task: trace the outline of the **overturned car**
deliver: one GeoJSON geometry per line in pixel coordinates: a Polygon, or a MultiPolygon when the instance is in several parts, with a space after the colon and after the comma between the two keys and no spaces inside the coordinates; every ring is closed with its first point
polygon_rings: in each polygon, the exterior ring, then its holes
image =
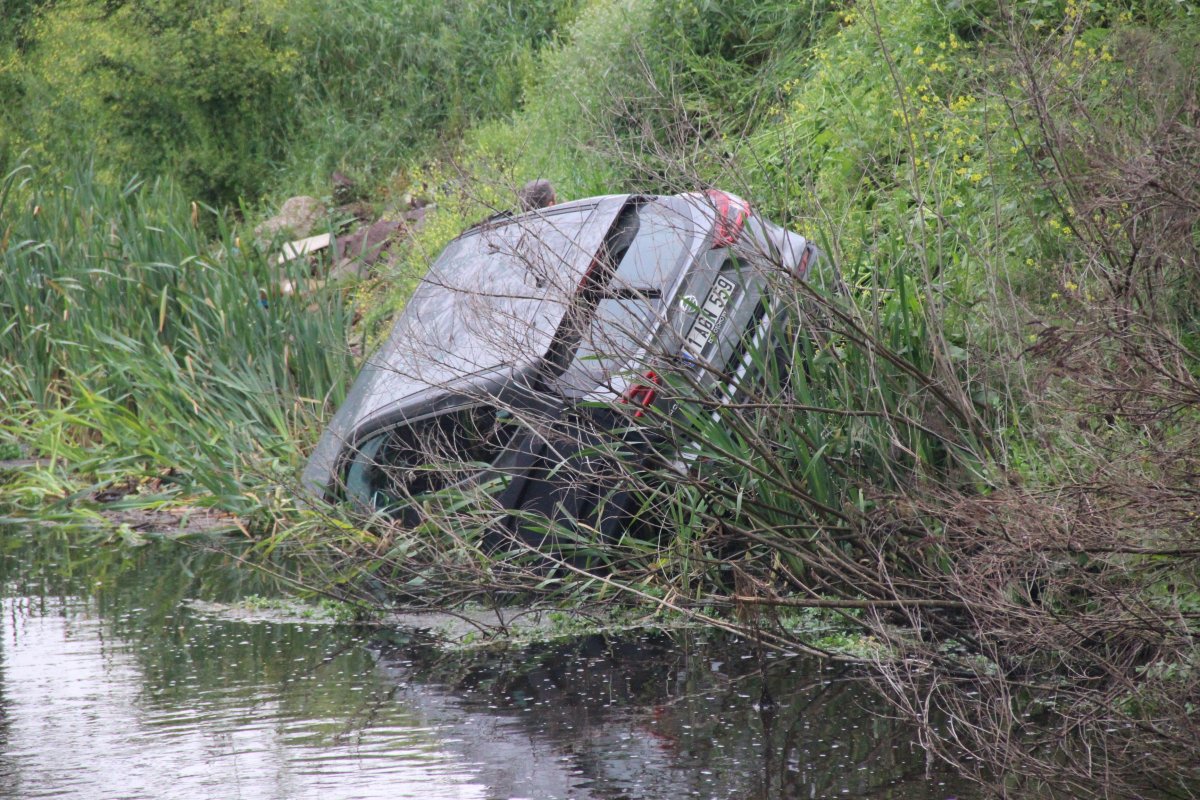
{"type": "MultiPolygon", "coordinates": [[[[422,499],[449,490],[488,487],[488,497],[509,530],[527,541],[542,535],[523,522],[533,516],[572,524],[582,522],[606,536],[615,535],[632,512],[633,501],[610,466],[614,441],[633,454],[657,452],[644,423],[670,417],[675,399],[667,387],[683,375],[700,393],[731,398],[753,370],[749,344],[771,336],[778,310],[770,291],[772,276],[806,279],[818,259],[818,250],[803,237],[759,218],[743,200],[718,190],[669,196],[620,195],[591,198],[485,222],[454,239],[428,270],[379,351],[369,359],[314,450],[301,479],[308,493],[328,501],[345,501],[413,523],[422,517],[422,499]]],[[[671,442],[678,463],[686,459],[686,443],[671,442]]]]}

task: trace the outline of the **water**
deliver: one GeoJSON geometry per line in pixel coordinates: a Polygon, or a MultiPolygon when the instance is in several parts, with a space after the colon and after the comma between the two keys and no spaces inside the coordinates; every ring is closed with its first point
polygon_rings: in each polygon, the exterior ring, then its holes
{"type": "Polygon", "coordinates": [[[266,588],[227,560],[190,551],[146,548],[134,554],[79,549],[57,534],[0,533],[7,555],[0,559],[0,797],[159,798],[756,798],[849,797],[939,799],[972,796],[947,775],[929,775],[906,727],[886,718],[883,703],[854,675],[809,661],[763,656],[747,645],[692,635],[651,634],[617,639],[595,636],[495,654],[448,655],[409,635],[299,622],[238,621],[207,616],[180,602],[190,595],[222,599],[266,588]]]}

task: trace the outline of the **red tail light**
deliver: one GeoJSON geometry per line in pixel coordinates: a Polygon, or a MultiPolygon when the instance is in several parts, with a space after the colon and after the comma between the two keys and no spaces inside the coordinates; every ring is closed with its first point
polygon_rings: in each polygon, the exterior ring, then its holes
{"type": "Polygon", "coordinates": [[[707,190],[706,195],[712,202],[717,213],[717,227],[712,249],[718,249],[733,245],[740,236],[750,212],[750,207],[745,201],[718,190],[707,190]]]}
{"type": "Polygon", "coordinates": [[[809,265],[813,252],[813,245],[807,244],[796,265],[793,272],[796,277],[802,279],[806,277],[809,265]]]}
{"type": "Polygon", "coordinates": [[[644,410],[652,405],[658,394],[658,389],[661,385],[661,378],[653,371],[647,371],[643,377],[647,383],[639,383],[631,384],[625,391],[620,399],[620,403],[638,407],[634,414],[635,419],[644,416],[644,410]]]}

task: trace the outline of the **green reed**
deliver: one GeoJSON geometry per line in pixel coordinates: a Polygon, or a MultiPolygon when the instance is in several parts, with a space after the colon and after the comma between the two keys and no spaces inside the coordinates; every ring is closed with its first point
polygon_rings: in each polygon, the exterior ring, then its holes
{"type": "Polygon", "coordinates": [[[336,294],[284,295],[278,290],[283,280],[303,281],[307,264],[272,266],[267,256],[240,238],[228,217],[188,201],[170,181],[132,182],[118,189],[99,181],[86,165],[59,182],[24,165],[6,176],[0,198],[0,263],[5,279],[0,287],[0,318],[6,320],[0,340],[0,391],[6,435],[40,451],[51,440],[64,447],[98,450],[114,463],[136,461],[145,469],[177,468],[182,482],[199,484],[216,493],[237,496],[243,488],[242,471],[272,459],[290,462],[327,403],[336,403],[353,373],[346,338],[348,321],[342,298],[336,294]]]}

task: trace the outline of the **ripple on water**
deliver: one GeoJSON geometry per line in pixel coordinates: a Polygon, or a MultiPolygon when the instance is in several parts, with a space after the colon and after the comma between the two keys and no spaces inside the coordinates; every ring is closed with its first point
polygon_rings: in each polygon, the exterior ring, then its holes
{"type": "MultiPolygon", "coordinates": [[[[409,724],[413,715],[398,714],[391,723],[364,727],[348,718],[339,696],[321,691],[320,680],[292,695],[269,673],[256,683],[241,673],[225,685],[214,685],[203,675],[180,675],[164,686],[150,687],[143,654],[155,647],[110,636],[91,604],[74,598],[44,603],[26,598],[4,599],[0,627],[2,634],[3,719],[0,723],[0,793],[9,797],[158,798],[238,797],[247,798],[482,798],[487,793],[453,755],[440,749],[435,728],[409,724]],[[314,714],[324,700],[328,705],[326,714],[314,714]]],[[[232,667],[254,659],[253,642],[239,638],[228,646],[242,653],[224,662],[232,667]]],[[[219,673],[221,664],[192,663],[189,669],[219,673]]]]}
{"type": "Polygon", "coordinates": [[[56,598],[10,597],[0,607],[0,798],[286,798],[336,800],[355,798],[640,798],[691,797],[747,799],[854,796],[915,800],[941,800],[954,793],[923,775],[924,759],[913,754],[908,731],[869,712],[872,695],[808,662],[781,662],[772,670],[725,643],[713,648],[646,635],[628,641],[593,638],[451,663],[377,635],[369,643],[331,625],[207,618],[186,607],[155,613],[144,595],[124,609],[64,594],[56,598]],[[762,703],[768,683],[778,703],[762,703]]]}

